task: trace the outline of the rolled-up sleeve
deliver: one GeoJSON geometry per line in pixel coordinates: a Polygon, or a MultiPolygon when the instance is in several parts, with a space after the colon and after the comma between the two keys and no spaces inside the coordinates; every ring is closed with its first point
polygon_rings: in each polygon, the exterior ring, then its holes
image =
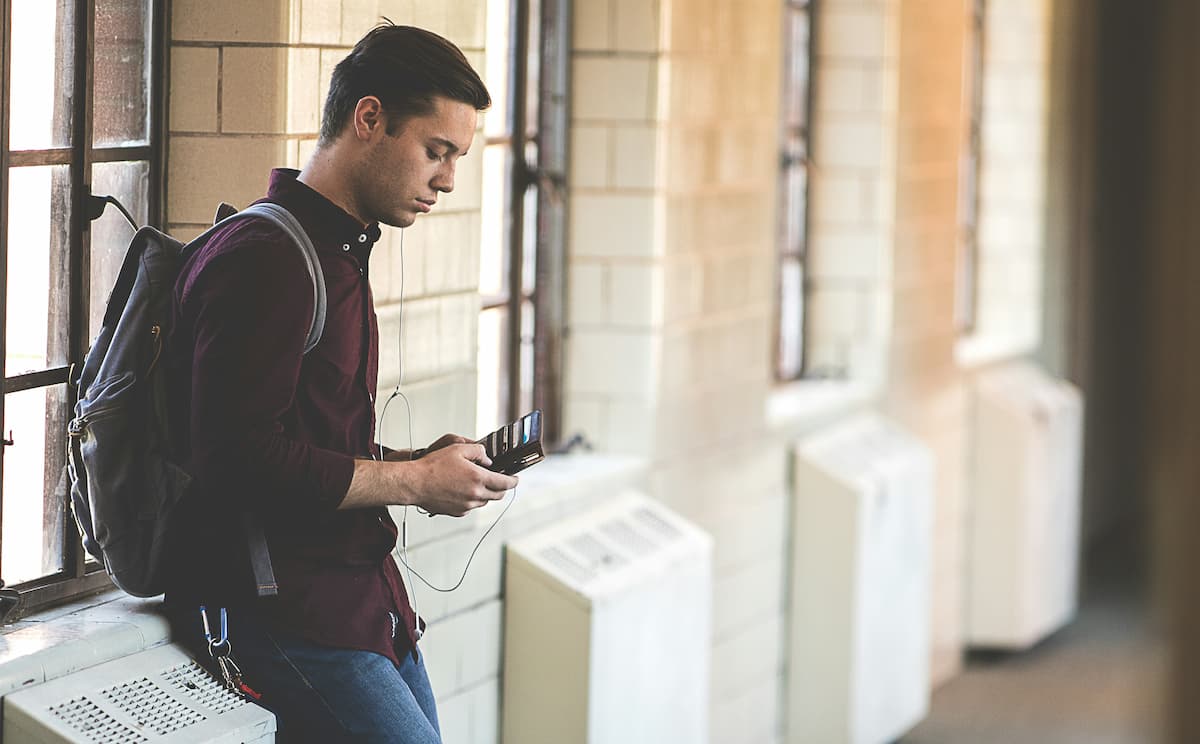
{"type": "Polygon", "coordinates": [[[242,242],[211,256],[193,277],[181,300],[182,311],[190,320],[194,336],[190,412],[191,471],[210,498],[235,504],[246,500],[260,508],[334,509],[343,501],[353,475],[354,460],[352,456],[287,437],[282,421],[295,403],[305,343],[313,315],[312,281],[294,246],[276,241],[242,242]]]}

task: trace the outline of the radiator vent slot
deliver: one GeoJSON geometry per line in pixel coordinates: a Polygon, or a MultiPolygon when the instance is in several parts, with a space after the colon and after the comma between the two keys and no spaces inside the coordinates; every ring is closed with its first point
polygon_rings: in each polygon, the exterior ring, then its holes
{"type": "Polygon", "coordinates": [[[194,661],[189,663],[179,665],[164,672],[163,676],[172,687],[186,695],[204,708],[212,710],[219,714],[224,713],[247,704],[246,700],[230,691],[194,661]]]}
{"type": "Polygon", "coordinates": [[[214,741],[264,744],[274,740],[275,720],[272,714],[232,693],[176,645],[164,645],[117,659],[11,693],[4,698],[3,731],[4,741],[37,744],[84,742],[91,744],[142,744],[214,741]]]}
{"type": "Polygon", "coordinates": [[[49,707],[48,712],[74,731],[84,735],[87,741],[99,744],[120,744],[150,741],[133,729],[119,722],[86,697],[79,697],[60,704],[49,707]]]}

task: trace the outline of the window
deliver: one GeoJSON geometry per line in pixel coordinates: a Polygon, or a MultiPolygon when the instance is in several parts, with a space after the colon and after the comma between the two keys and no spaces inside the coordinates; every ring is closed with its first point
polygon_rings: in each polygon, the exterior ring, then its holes
{"type": "Polygon", "coordinates": [[[0,262],[5,271],[0,286],[1,429],[5,436],[0,452],[0,576],[7,589],[3,611],[19,599],[21,612],[108,585],[103,570],[85,559],[67,503],[65,472],[66,426],[74,401],[67,383],[71,366],[81,361],[102,320],[104,306],[133,230],[117,209],[95,218],[94,206],[105,206],[89,194],[116,197],[139,223],[161,222],[161,161],[163,21],[159,4],[148,0],[10,0],[2,5],[3,71],[0,131],[0,262]]]}
{"type": "Polygon", "coordinates": [[[969,107],[968,112],[967,142],[961,162],[960,179],[960,205],[956,292],[954,313],[956,327],[960,334],[970,334],[976,328],[979,260],[978,231],[980,199],[979,194],[979,183],[982,154],[983,84],[985,0],[972,0],[972,27],[968,43],[968,53],[964,73],[964,99],[969,107]]]}
{"type": "Polygon", "coordinates": [[[809,124],[813,51],[811,39],[813,4],[810,0],[786,0],[784,12],[784,90],[782,98],[782,144],[780,189],[779,252],[776,376],[781,382],[799,379],[805,372],[805,339],[806,333],[805,300],[807,281],[807,213],[811,136],[809,124]]]}
{"type": "Polygon", "coordinates": [[[563,246],[565,242],[565,163],[568,0],[493,0],[488,4],[486,70],[494,107],[485,114],[480,278],[481,310],[479,329],[477,431],[491,431],[536,407],[543,409],[543,440],[552,445],[558,438],[563,246]]]}

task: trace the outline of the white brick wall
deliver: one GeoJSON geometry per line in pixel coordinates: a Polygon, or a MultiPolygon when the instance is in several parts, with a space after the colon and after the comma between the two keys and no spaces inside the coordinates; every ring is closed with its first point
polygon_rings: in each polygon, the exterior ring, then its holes
{"type": "MultiPolygon", "coordinates": [[[[450,595],[415,588],[430,629],[424,643],[447,741],[493,742],[497,740],[502,540],[584,508],[619,484],[644,478],[652,494],[707,529],[715,537],[712,744],[765,744],[782,740],[788,491],[787,436],[767,429],[775,268],[780,0],[580,0],[574,4],[565,431],[582,431],[601,452],[631,454],[650,461],[648,475],[604,457],[544,463],[524,477],[517,503],[480,552],[462,589],[450,595]]],[[[819,15],[810,212],[810,360],[814,366],[846,370],[855,380],[886,380],[902,413],[931,411],[921,431],[935,442],[942,490],[952,494],[962,438],[953,375],[921,354],[940,350],[941,291],[948,278],[938,242],[946,220],[907,192],[940,198],[947,185],[898,170],[901,5],[899,0],[824,0],[819,15]]],[[[172,87],[190,92],[172,99],[170,221],[180,235],[200,229],[218,198],[245,204],[262,193],[270,166],[303,164],[315,144],[315,118],[333,66],[379,14],[447,34],[480,61],[487,4],[465,0],[310,0],[261,4],[234,12],[232,0],[175,0],[172,87]]],[[[482,146],[460,166],[455,193],[404,233],[388,229],[370,266],[382,338],[379,413],[399,378],[401,355],[416,447],[448,431],[473,433],[475,413],[482,146]]],[[[1018,53],[1020,44],[1045,44],[1045,37],[1014,34],[1037,18],[1044,0],[989,4],[1003,29],[989,58],[988,109],[993,137],[985,142],[981,327],[1025,338],[1038,319],[1037,294],[1040,223],[1030,217],[1044,203],[1037,124],[1044,115],[1041,56],[1018,53]]],[[[412,562],[436,584],[454,584],[474,543],[501,506],[459,520],[418,518],[409,524],[412,562]]],[[[409,447],[409,420],[403,402],[394,400],[382,425],[384,442],[409,447]]],[[[953,590],[935,608],[943,645],[956,651],[953,590]]],[[[938,549],[954,554],[957,532],[942,528],[938,549]]],[[[934,125],[925,121],[923,145],[938,155],[934,125]]],[[[949,499],[940,518],[952,523],[960,502],[949,499]]]]}
{"type": "Polygon", "coordinates": [[[1032,351],[1040,343],[1042,290],[1041,285],[1043,244],[1045,237],[1046,182],[1045,147],[1048,132],[1049,20],[1050,6],[1046,0],[1021,0],[1013,3],[988,3],[984,34],[983,110],[979,197],[978,238],[977,306],[974,329],[958,346],[959,361],[969,365],[998,358],[1018,356],[1032,351]]]}

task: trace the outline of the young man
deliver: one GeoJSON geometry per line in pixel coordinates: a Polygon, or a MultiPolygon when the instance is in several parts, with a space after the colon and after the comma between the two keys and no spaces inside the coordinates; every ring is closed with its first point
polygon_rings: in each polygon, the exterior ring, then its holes
{"type": "Polygon", "coordinates": [[[277,713],[281,741],[371,741],[431,744],[441,741],[434,700],[416,643],[421,631],[392,556],[398,534],[387,505],[418,505],[434,514],[462,515],[504,495],[517,479],[491,472],[483,447],[462,436],[445,435],[414,461],[408,451],[383,451],[374,442],[379,341],[368,270],[369,253],[380,234],[378,223],[405,228],[453,188],[456,163],[472,145],[477,113],[491,103],[485,87],[460,51],[447,40],[423,30],[386,24],[369,32],[334,70],[317,150],[303,171],[274,170],[265,200],[283,206],[298,219],[317,249],[326,287],[327,311],[322,339],[307,355],[303,351],[314,309],[312,282],[298,247],[275,224],[256,218],[237,221],[216,233],[184,266],[174,292],[175,328],[170,345],[172,415],[189,424],[178,446],[181,462],[194,479],[176,537],[167,607],[180,639],[208,659],[199,607],[206,604],[214,635],[220,636],[218,607],[228,611],[228,639],[247,684],[262,694],[261,703],[277,713]],[[258,597],[243,520],[248,512],[262,526],[278,586],[277,596],[258,597]]]}

